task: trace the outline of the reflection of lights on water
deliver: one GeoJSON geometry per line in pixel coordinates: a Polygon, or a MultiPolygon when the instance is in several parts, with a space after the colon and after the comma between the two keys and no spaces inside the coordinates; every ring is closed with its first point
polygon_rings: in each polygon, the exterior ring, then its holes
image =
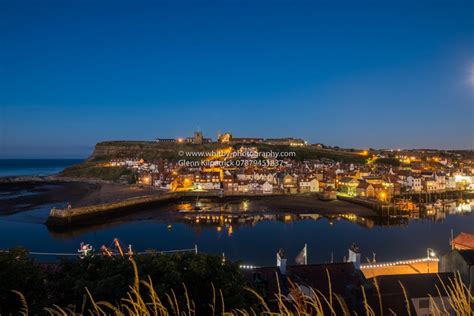
{"type": "Polygon", "coordinates": [[[358,216],[352,213],[347,213],[349,214],[342,214],[340,215],[341,217],[351,221],[356,221],[358,217],[356,217],[358,216]]]}
{"type": "Polygon", "coordinates": [[[222,227],[220,226],[217,227],[217,232],[221,232],[222,231],[222,227]]]}
{"type": "Polygon", "coordinates": [[[313,220],[315,221],[324,218],[328,220],[329,225],[333,226],[336,221],[346,220],[351,222],[370,226],[373,225],[372,221],[359,216],[353,213],[348,213],[326,216],[319,214],[296,214],[288,213],[280,215],[274,214],[267,214],[251,215],[247,213],[231,214],[220,214],[222,213],[214,214],[192,213],[188,214],[183,212],[181,214],[185,214],[182,218],[196,224],[205,225],[212,224],[217,230],[217,226],[222,227],[222,231],[227,230],[232,224],[243,225],[251,224],[253,227],[257,222],[264,221],[281,221],[287,224],[289,224],[294,221],[313,220]]]}
{"type": "Polygon", "coordinates": [[[460,204],[456,207],[456,211],[459,212],[471,212],[471,207],[470,203],[462,203],[460,204]]]}
{"type": "Polygon", "coordinates": [[[193,208],[192,204],[190,203],[183,203],[178,205],[178,211],[191,211],[193,208]]]}

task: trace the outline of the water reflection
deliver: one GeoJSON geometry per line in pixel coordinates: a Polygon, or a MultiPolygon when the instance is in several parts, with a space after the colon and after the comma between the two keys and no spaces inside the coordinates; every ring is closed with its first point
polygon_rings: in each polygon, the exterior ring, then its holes
{"type": "Polygon", "coordinates": [[[450,230],[471,232],[474,225],[474,217],[470,207],[440,210],[434,209],[434,213],[422,211],[404,217],[382,218],[351,213],[327,213],[274,210],[259,211],[251,207],[246,211],[231,211],[232,206],[227,207],[227,211],[218,211],[222,207],[203,202],[203,211],[179,212],[183,205],[171,205],[161,208],[133,214],[117,218],[106,224],[96,224],[83,227],[67,228],[63,231],[50,231],[36,219],[47,214],[47,209],[36,209],[30,214],[24,213],[10,216],[10,221],[6,217],[0,217],[0,229],[2,236],[0,247],[4,248],[21,245],[36,251],[67,252],[75,251],[80,242],[89,243],[97,247],[117,237],[140,251],[153,248],[163,250],[189,248],[197,244],[201,251],[219,254],[225,253],[230,260],[242,260],[247,263],[260,265],[273,264],[274,252],[282,246],[291,255],[296,256],[304,243],[308,243],[310,262],[324,262],[331,259],[333,252],[335,258],[342,260],[348,246],[355,242],[360,246],[365,256],[370,257],[374,251],[380,260],[398,260],[423,256],[428,246],[440,253],[449,249],[450,230]]]}
{"type": "Polygon", "coordinates": [[[260,222],[279,222],[285,224],[300,221],[319,221],[323,218],[331,226],[339,222],[348,222],[370,230],[377,226],[407,226],[411,220],[419,220],[440,223],[446,220],[447,215],[464,215],[472,213],[474,202],[457,202],[446,204],[441,207],[422,208],[418,211],[396,216],[383,217],[375,216],[363,216],[353,213],[326,213],[322,214],[316,211],[310,212],[286,211],[261,211],[249,209],[248,202],[244,201],[237,203],[228,203],[224,204],[201,202],[198,207],[193,202],[185,202],[169,206],[163,209],[157,209],[115,218],[107,223],[96,223],[92,222],[85,226],[58,228],[48,228],[53,238],[70,238],[86,233],[124,225],[134,222],[151,221],[167,224],[168,231],[172,229],[173,225],[180,223],[193,229],[197,234],[205,229],[214,228],[217,233],[225,233],[230,237],[238,227],[254,227],[260,222]]]}
{"type": "Polygon", "coordinates": [[[193,227],[197,230],[201,227],[216,227],[217,232],[221,232],[225,228],[229,228],[235,226],[244,226],[253,227],[262,221],[278,221],[284,223],[290,223],[294,221],[309,220],[318,221],[324,218],[330,222],[344,220],[369,228],[373,228],[375,224],[374,220],[370,218],[365,218],[351,213],[345,214],[323,215],[315,213],[305,213],[297,214],[280,212],[282,213],[266,214],[220,214],[206,213],[208,214],[198,213],[181,215],[176,218],[177,221],[182,222],[193,227]]]}

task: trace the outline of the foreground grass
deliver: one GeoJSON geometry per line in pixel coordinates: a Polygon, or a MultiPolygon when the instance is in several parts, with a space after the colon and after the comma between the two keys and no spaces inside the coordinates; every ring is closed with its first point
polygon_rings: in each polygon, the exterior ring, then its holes
{"type": "MultiPolygon", "coordinates": [[[[62,307],[55,305],[43,309],[50,315],[81,315],[85,314],[96,315],[161,315],[165,316],[172,315],[186,315],[190,316],[197,315],[196,305],[190,296],[186,285],[182,283],[182,296],[172,290],[161,297],[157,292],[151,277],[140,281],[137,263],[130,257],[130,263],[133,269],[134,280],[125,296],[117,302],[95,300],[94,295],[86,287],[83,303],[80,307],[62,307]]],[[[248,292],[252,294],[258,303],[254,307],[239,309],[227,309],[225,296],[221,290],[216,288],[212,285],[212,299],[208,304],[211,315],[341,315],[353,315],[342,298],[332,291],[326,296],[316,289],[311,289],[309,294],[303,293],[298,286],[290,281],[290,293],[285,296],[280,290],[276,296],[276,306],[271,309],[260,293],[253,289],[245,288],[248,292]]],[[[446,284],[442,282],[442,288],[438,288],[439,297],[449,297],[440,306],[435,302],[434,297],[430,297],[431,303],[431,315],[474,315],[473,305],[474,299],[470,289],[465,286],[458,274],[446,284]]],[[[371,306],[364,288],[362,287],[364,312],[366,316],[382,315],[383,311],[381,295],[376,282],[376,291],[378,298],[378,304],[371,306]]],[[[28,304],[24,296],[19,291],[14,291],[23,306],[18,313],[25,315],[29,314],[28,304]]],[[[406,315],[410,315],[410,305],[404,286],[400,283],[405,295],[405,302],[407,306],[406,315]]],[[[328,279],[330,284],[330,277],[328,272],[328,279]]]]}

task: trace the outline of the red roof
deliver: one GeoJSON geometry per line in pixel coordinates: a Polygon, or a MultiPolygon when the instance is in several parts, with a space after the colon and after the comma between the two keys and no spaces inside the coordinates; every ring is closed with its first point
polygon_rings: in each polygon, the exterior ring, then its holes
{"type": "Polygon", "coordinates": [[[454,248],[462,250],[467,249],[474,250],[474,235],[468,233],[462,232],[454,238],[453,242],[453,246],[454,248]]]}

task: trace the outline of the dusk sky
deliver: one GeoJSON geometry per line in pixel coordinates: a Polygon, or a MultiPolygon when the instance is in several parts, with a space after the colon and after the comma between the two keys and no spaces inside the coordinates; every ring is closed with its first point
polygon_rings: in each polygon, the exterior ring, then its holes
{"type": "Polygon", "coordinates": [[[106,140],[148,140],[189,136],[198,128],[214,140],[218,130],[240,137],[301,137],[312,143],[319,142],[334,146],[364,148],[474,148],[474,1],[391,1],[383,4],[379,1],[167,1],[0,1],[0,158],[69,157],[87,157],[97,141],[106,140]]]}

